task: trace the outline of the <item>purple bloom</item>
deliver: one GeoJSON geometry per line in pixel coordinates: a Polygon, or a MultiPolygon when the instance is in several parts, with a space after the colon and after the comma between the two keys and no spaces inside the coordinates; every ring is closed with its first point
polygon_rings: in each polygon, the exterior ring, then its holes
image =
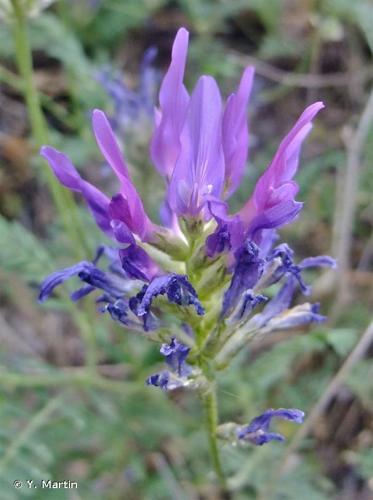
{"type": "Polygon", "coordinates": [[[221,127],[222,101],[218,87],[213,77],[204,76],[199,79],[190,99],[183,128],[180,135],[180,153],[177,159],[168,190],[168,200],[171,207],[178,215],[198,216],[210,197],[220,198],[224,184],[224,158],[222,146],[221,127]]]}
{"type": "Polygon", "coordinates": [[[128,287],[125,280],[111,272],[107,273],[98,268],[92,262],[82,261],[70,267],[59,270],[53,273],[44,280],[40,287],[39,301],[43,302],[48,299],[56,287],[73,277],[78,276],[82,281],[88,285],[74,292],[71,297],[74,301],[78,300],[96,289],[101,289],[113,297],[120,297],[126,292],[128,287]]]}
{"type": "Polygon", "coordinates": [[[224,295],[222,311],[222,316],[225,316],[230,313],[240,300],[243,293],[249,290],[251,290],[258,281],[263,271],[264,263],[263,259],[259,257],[259,248],[252,242],[247,240],[243,246],[237,250],[235,255],[236,261],[230,286],[224,295]]]}
{"type": "Polygon", "coordinates": [[[146,215],[142,202],[130,179],[127,165],[123,159],[120,149],[117,143],[110,125],[103,111],[95,110],[92,115],[92,124],[97,143],[104,157],[116,174],[120,184],[120,192],[115,196],[111,200],[92,185],[83,179],[66,156],[48,145],[41,148],[41,155],[45,157],[59,181],[68,188],[83,195],[99,227],[111,238],[117,238],[121,242],[134,243],[132,233],[137,235],[144,241],[151,239],[155,227],[146,215]]]}
{"type": "Polygon", "coordinates": [[[170,369],[170,371],[166,370],[156,374],[151,375],[147,380],[147,384],[162,388],[164,390],[171,390],[183,386],[192,370],[190,366],[186,363],[186,359],[191,349],[181,343],[173,336],[169,344],[161,344],[160,353],[165,357],[166,362],[170,369]]]}
{"type": "Polygon", "coordinates": [[[303,423],[304,415],[303,411],[296,409],[283,409],[281,408],[276,410],[270,409],[252,420],[247,426],[240,427],[237,431],[237,439],[245,441],[260,446],[273,440],[284,441],[285,439],[283,435],[277,433],[269,432],[270,425],[273,418],[278,418],[300,424],[303,423]]]}
{"type": "Polygon", "coordinates": [[[305,110],[289,133],[281,143],[274,158],[257,183],[252,196],[239,213],[242,219],[248,227],[249,235],[253,238],[259,230],[279,227],[292,221],[297,215],[302,207],[300,203],[293,201],[298,191],[298,185],[292,180],[298,167],[301,145],[312,128],[312,120],[324,106],[322,102],[316,102],[305,110]]]}
{"type": "Polygon", "coordinates": [[[151,281],[160,272],[159,268],[142,248],[134,244],[127,246],[127,248],[119,250],[119,256],[123,269],[129,277],[144,281],[151,281]]]}
{"type": "Polygon", "coordinates": [[[178,157],[180,152],[180,134],[184,123],[189,96],[183,82],[187,54],[189,33],[182,27],[176,35],[172,51],[172,60],[169,68],[162,82],[159,95],[160,107],[156,115],[156,126],[151,145],[151,156],[155,166],[161,175],[170,180],[178,157]]]}
{"type": "MultiPolygon", "coordinates": [[[[70,296],[75,301],[97,290],[102,290],[96,303],[116,321],[132,329],[150,331],[166,325],[164,319],[174,313],[174,337],[160,348],[169,368],[148,378],[148,384],[166,389],[207,383],[203,375],[186,363],[190,348],[177,341],[177,328],[196,332],[200,359],[215,355],[216,364],[223,366],[255,335],[280,329],[297,327],[326,319],[320,313],[318,304],[304,304],[291,308],[294,294],[298,286],[304,294],[311,291],[302,278],[303,271],[316,266],[333,267],[336,263],[328,256],[311,257],[295,264],[292,250],[285,244],[274,246],[277,236],[276,229],[292,221],[301,210],[303,204],[295,200],[298,189],[294,177],[298,168],[301,146],[312,127],[312,121],[324,104],[317,102],[307,108],[281,143],[272,161],[252,190],[252,196],[236,214],[230,214],[227,200],[240,185],[248,155],[248,137],[247,106],[251,92],[254,70],[250,66],[244,70],[237,90],[223,103],[217,83],[211,76],[201,75],[190,95],[183,84],[188,48],[188,32],[182,27],[176,35],[172,50],[172,59],[161,85],[150,149],[151,160],[165,182],[165,198],[160,209],[163,227],[156,225],[148,217],[108,120],[101,110],[93,110],[92,125],[98,148],[118,179],[118,191],[110,198],[83,179],[67,157],[47,145],[40,149],[61,184],[82,195],[101,230],[117,244],[116,250],[102,249],[92,263],[85,261],[54,273],[41,284],[40,301],[44,301],[58,285],[75,276],[84,284],[70,296]],[[98,268],[99,256],[103,253],[109,258],[108,271],[98,268]],[[266,288],[279,282],[281,287],[270,301],[266,288]],[[253,311],[261,308],[260,312],[252,317],[253,311]],[[196,290],[200,291],[202,304],[196,290]]],[[[259,444],[283,437],[269,432],[270,418],[277,417],[299,422],[304,414],[298,410],[270,410],[240,429],[238,439],[259,444]]],[[[133,102],[132,112],[145,103],[132,96],[116,82],[105,82],[115,101],[133,102]]],[[[144,72],[139,91],[145,96],[154,80],[144,72]]],[[[151,334],[152,339],[160,338],[160,330],[151,334]]],[[[151,107],[149,100],[145,106],[148,113],[151,107]]]]}
{"type": "Polygon", "coordinates": [[[148,313],[153,300],[153,299],[159,295],[166,295],[169,302],[184,306],[193,305],[198,315],[204,315],[204,310],[193,287],[188,280],[187,276],[174,274],[170,274],[157,277],[153,279],[149,286],[145,286],[142,291],[143,295],[137,311],[138,316],[142,316],[148,313]]]}
{"type": "Polygon", "coordinates": [[[222,140],[225,163],[225,191],[229,196],[234,192],[241,182],[248,155],[248,147],[249,143],[248,136],[247,113],[247,106],[251,91],[254,74],[254,67],[247,67],[243,74],[236,94],[232,94],[228,97],[222,121],[222,140]]]}

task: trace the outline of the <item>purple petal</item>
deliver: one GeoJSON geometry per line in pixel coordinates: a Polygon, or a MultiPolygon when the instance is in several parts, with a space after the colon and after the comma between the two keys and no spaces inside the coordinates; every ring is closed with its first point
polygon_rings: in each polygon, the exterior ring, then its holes
{"type": "Polygon", "coordinates": [[[166,371],[164,371],[160,373],[154,374],[147,378],[146,383],[148,385],[152,385],[156,387],[159,387],[164,390],[168,390],[168,387],[170,376],[169,372],[165,370],[166,371]]]}
{"type": "Polygon", "coordinates": [[[238,215],[232,216],[228,216],[228,206],[226,202],[222,202],[221,200],[212,199],[208,201],[208,209],[218,224],[216,230],[206,238],[206,255],[211,258],[220,253],[227,251],[235,252],[242,242],[244,238],[244,227],[242,222],[238,215]]]}
{"type": "Polygon", "coordinates": [[[144,281],[151,281],[159,272],[159,268],[144,250],[140,247],[134,244],[133,244],[124,249],[119,249],[119,255],[123,268],[129,276],[134,279],[138,279],[144,281]]]}
{"type": "Polygon", "coordinates": [[[124,243],[135,244],[135,239],[133,235],[133,234],[125,223],[120,220],[116,219],[112,219],[114,220],[111,220],[111,225],[115,239],[120,243],[124,243]]]}
{"type": "Polygon", "coordinates": [[[325,106],[320,102],[316,102],[305,110],[294,126],[281,143],[273,160],[264,173],[257,182],[253,195],[241,210],[240,215],[247,225],[253,224],[253,219],[258,218],[255,222],[256,231],[261,227],[269,228],[278,227],[289,222],[298,214],[300,207],[295,205],[294,198],[298,188],[297,184],[292,180],[297,170],[299,161],[300,149],[305,138],[312,128],[312,121],[316,114],[325,106]],[[281,214],[276,214],[279,208],[281,214]],[[266,212],[270,212],[269,216],[266,212]]]}
{"type": "Polygon", "coordinates": [[[92,114],[92,125],[94,134],[98,145],[105,159],[117,175],[119,180],[129,179],[128,167],[125,163],[120,149],[115,138],[113,131],[107,118],[103,111],[95,109],[92,114]]]}
{"type": "Polygon", "coordinates": [[[279,418],[300,424],[303,423],[304,415],[303,411],[296,409],[285,409],[281,408],[276,410],[270,409],[252,420],[248,425],[240,428],[237,432],[237,438],[246,441],[248,441],[256,445],[262,445],[273,440],[282,441],[286,439],[280,434],[269,432],[270,425],[273,418],[279,418]]]}
{"type": "Polygon", "coordinates": [[[337,264],[336,260],[329,256],[325,255],[320,255],[322,256],[311,257],[303,259],[299,264],[299,268],[304,269],[312,267],[329,267],[333,269],[337,268],[337,264]]]}
{"type": "Polygon", "coordinates": [[[292,221],[297,217],[303,206],[303,203],[290,200],[286,200],[278,204],[259,213],[253,219],[249,226],[247,235],[262,245],[262,230],[278,228],[292,221]]]}
{"type": "Polygon", "coordinates": [[[47,300],[52,293],[55,288],[66,281],[72,277],[78,275],[81,271],[91,272],[95,266],[91,263],[86,261],[82,261],[70,267],[59,270],[53,273],[46,278],[42,283],[40,287],[39,300],[41,303],[47,300]]]}
{"type": "Polygon", "coordinates": [[[151,222],[146,214],[140,197],[131,182],[124,178],[123,180],[120,193],[112,197],[109,206],[110,219],[121,221],[128,227],[130,231],[137,235],[144,241],[148,241],[151,237],[154,230],[154,226],[151,222]]]}
{"type": "Polygon", "coordinates": [[[263,271],[264,261],[259,256],[259,249],[254,243],[249,240],[247,240],[243,246],[238,249],[235,255],[236,261],[232,279],[229,287],[224,295],[222,311],[222,316],[229,315],[237,305],[241,299],[242,294],[248,290],[252,289],[259,279],[263,271]]]}
{"type": "Polygon", "coordinates": [[[273,330],[285,330],[302,327],[310,324],[311,323],[320,323],[326,321],[327,318],[319,313],[320,309],[319,304],[313,304],[306,303],[296,306],[286,311],[280,316],[272,318],[268,326],[273,330]]]}
{"type": "Polygon", "coordinates": [[[177,214],[195,216],[200,212],[210,196],[220,198],[224,181],[224,160],[221,142],[221,99],[219,90],[215,81],[212,77],[202,76],[198,81],[189,103],[186,120],[181,135],[181,150],[173,173],[168,192],[168,200],[171,207],[177,214]]]}
{"type": "Polygon", "coordinates": [[[149,286],[144,289],[144,294],[137,310],[138,316],[146,315],[149,310],[154,298],[159,295],[167,295],[167,299],[172,303],[184,306],[193,305],[198,315],[204,315],[204,310],[198,299],[197,293],[184,275],[171,274],[156,277],[152,280],[149,286]]]}
{"type": "Polygon", "coordinates": [[[82,179],[77,171],[67,156],[53,148],[48,146],[42,146],[40,153],[49,163],[55,175],[62,184],[69,189],[80,193],[85,199],[97,224],[108,236],[112,237],[112,230],[110,224],[110,218],[108,214],[109,204],[109,200],[102,192],[86,181],[82,179]]]}
{"type": "Polygon", "coordinates": [[[162,344],[160,352],[166,358],[166,362],[172,370],[180,376],[184,376],[190,373],[190,368],[185,361],[190,351],[188,347],[178,341],[173,337],[169,344],[162,344]]]}
{"type": "Polygon", "coordinates": [[[254,73],[254,67],[247,67],[243,74],[236,94],[229,95],[223,117],[222,128],[222,140],[225,162],[225,188],[227,196],[230,196],[236,189],[241,182],[247,160],[249,139],[248,135],[247,114],[247,106],[251,91],[254,73]]]}
{"type": "Polygon", "coordinates": [[[184,75],[188,46],[189,33],[183,28],[178,30],[172,49],[172,61],[161,85],[159,97],[160,105],[156,127],[151,143],[151,156],[154,163],[160,174],[170,179],[176,163],[180,150],[180,135],[184,121],[189,98],[188,94],[183,84],[184,75]]]}

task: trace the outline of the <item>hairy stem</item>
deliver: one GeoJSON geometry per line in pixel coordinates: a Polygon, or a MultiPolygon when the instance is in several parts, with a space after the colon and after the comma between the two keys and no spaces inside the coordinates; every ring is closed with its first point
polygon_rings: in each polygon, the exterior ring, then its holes
{"type": "Polygon", "coordinates": [[[222,489],[226,491],[226,482],[221,463],[218,445],[217,432],[218,419],[217,398],[215,382],[212,382],[208,390],[200,393],[201,400],[203,405],[204,413],[204,423],[207,434],[209,446],[210,455],[213,467],[222,489]]]}

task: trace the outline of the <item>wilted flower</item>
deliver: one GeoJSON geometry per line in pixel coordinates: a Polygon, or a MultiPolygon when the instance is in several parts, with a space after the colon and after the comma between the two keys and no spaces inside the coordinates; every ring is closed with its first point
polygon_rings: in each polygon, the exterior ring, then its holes
{"type": "Polygon", "coordinates": [[[299,424],[303,423],[304,415],[305,415],[303,411],[296,409],[281,409],[271,409],[267,410],[262,414],[256,417],[246,426],[242,426],[232,423],[227,423],[219,426],[218,431],[219,437],[227,441],[236,446],[239,445],[244,445],[248,443],[261,446],[262,445],[272,441],[284,441],[285,439],[283,435],[278,433],[270,432],[270,426],[273,418],[277,418],[299,424]]]}
{"type": "MultiPolygon", "coordinates": [[[[290,307],[296,289],[308,295],[311,289],[303,281],[302,272],[309,267],[335,265],[334,260],[326,256],[310,258],[295,264],[292,250],[285,244],[275,244],[278,237],[276,230],[296,218],[303,205],[294,199],[299,187],[293,179],[297,171],[301,146],[312,127],[312,120],[323,107],[321,101],[307,107],[280,145],[272,161],[259,179],[250,198],[236,214],[229,215],[227,200],[241,183],[248,154],[248,129],[246,113],[254,71],[252,67],[246,68],[237,89],[224,104],[215,80],[209,76],[201,76],[190,96],[183,83],[188,44],[188,32],[183,28],[178,31],[172,50],[172,61],[161,85],[150,149],[151,158],[166,187],[166,195],[160,210],[162,225],[157,225],[148,217],[108,120],[101,110],[92,111],[92,127],[99,149],[117,177],[120,191],[110,198],[82,178],[65,154],[45,145],[41,151],[61,184],[83,196],[98,226],[113,243],[103,251],[109,259],[108,271],[98,269],[98,260],[82,262],[53,274],[41,285],[40,300],[45,300],[57,285],[76,275],[85,285],[72,294],[74,301],[98,289],[103,292],[98,299],[102,311],[107,311],[113,319],[132,329],[145,331],[151,338],[164,342],[164,330],[169,331],[168,342],[161,349],[169,369],[148,377],[148,384],[168,389],[184,386],[201,387],[202,379],[208,384],[212,373],[227,366],[233,357],[255,337],[272,331],[298,327],[325,319],[319,312],[318,305],[308,303],[290,307]],[[282,285],[274,296],[266,290],[277,283],[282,285]],[[170,328],[170,315],[174,320],[170,328]]],[[[261,444],[280,436],[267,432],[271,419],[276,416],[300,423],[303,415],[299,410],[269,410],[238,431],[237,438],[261,444]]]]}

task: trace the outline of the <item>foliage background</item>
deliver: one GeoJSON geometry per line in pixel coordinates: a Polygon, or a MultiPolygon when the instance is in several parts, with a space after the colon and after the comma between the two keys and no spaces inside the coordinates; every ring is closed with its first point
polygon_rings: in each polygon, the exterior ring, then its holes
{"type": "MultiPolygon", "coordinates": [[[[268,407],[299,407],[311,414],[369,324],[372,307],[373,219],[372,189],[373,128],[369,97],[373,78],[373,8],[370,0],[216,0],[102,0],[60,0],[29,23],[36,81],[49,127],[49,143],[68,153],[90,180],[111,189],[89,129],[89,111],[98,106],[112,114],[116,110],[95,76],[103,68],[116,67],[129,87],[135,87],[139,77],[139,63],[146,47],[157,46],[158,54],[154,64],[161,74],[166,69],[172,39],[180,24],[190,29],[192,36],[187,79],[190,86],[201,72],[216,76],[225,94],[238,82],[241,69],[250,62],[256,65],[257,76],[250,106],[251,151],[248,172],[234,204],[238,206],[249,196],[253,183],[268,162],[279,141],[306,104],[321,99],[327,106],[317,119],[314,130],[305,147],[298,179],[305,208],[299,220],[281,233],[301,257],[325,253],[341,258],[338,272],[316,277],[313,300],[320,300],[330,322],[311,330],[270,337],[242,354],[234,366],[220,377],[221,420],[247,421],[268,407]],[[350,160],[361,125],[364,139],[358,143],[357,165],[350,160]]],[[[214,499],[220,496],[211,478],[204,435],[200,425],[200,408],[192,393],[176,393],[169,396],[144,386],[144,380],[161,361],[157,348],[95,313],[91,302],[86,303],[99,354],[98,376],[83,376],[84,342],[69,314],[67,302],[59,299],[37,306],[37,285],[50,270],[75,262],[76,249],[62,229],[45,183],[44,166],[34,149],[14,56],[14,45],[9,24],[2,23],[0,34],[0,340],[0,495],[2,500],[23,498],[114,499],[214,499]],[[13,480],[45,479],[78,481],[78,490],[14,490],[13,480]]],[[[224,464],[231,477],[234,498],[322,499],[326,498],[367,499],[373,497],[373,440],[372,343],[367,342],[365,350],[354,356],[351,371],[342,370],[341,380],[311,423],[306,436],[297,441],[295,426],[279,424],[289,443],[248,450],[222,449],[224,464]]],[[[161,187],[146,165],[146,124],[133,123],[132,141],[125,140],[126,152],[132,163],[136,181],[154,218],[161,187]]],[[[91,257],[101,238],[82,206],[79,211],[84,222],[91,257]]]]}

